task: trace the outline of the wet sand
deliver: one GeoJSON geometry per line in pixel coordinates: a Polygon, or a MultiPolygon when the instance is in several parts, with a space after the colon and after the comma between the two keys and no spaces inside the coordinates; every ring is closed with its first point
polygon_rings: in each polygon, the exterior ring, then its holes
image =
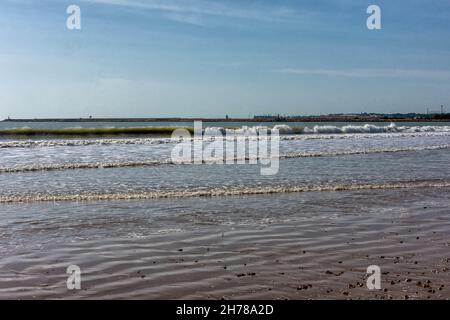
{"type": "MultiPolygon", "coordinates": [[[[296,208],[297,198],[313,196],[292,194],[281,200],[280,195],[263,196],[273,202],[275,207],[266,209],[275,217],[277,202],[286,204],[284,211],[289,207],[292,212],[271,220],[267,215],[256,223],[245,224],[232,217],[236,225],[225,219],[197,219],[194,228],[181,228],[187,222],[177,215],[177,224],[166,226],[175,229],[162,234],[150,232],[144,236],[130,237],[116,236],[67,241],[52,238],[51,224],[39,229],[39,220],[23,229],[23,236],[35,232],[47,235],[51,240],[41,245],[12,249],[6,246],[0,258],[0,299],[35,299],[39,298],[62,299],[330,299],[450,299],[450,247],[449,188],[422,190],[367,191],[335,193],[325,192],[315,195],[323,200],[300,205],[296,208]],[[80,266],[82,274],[81,290],[68,291],[66,287],[66,267],[72,263],[80,266]],[[382,290],[369,291],[366,286],[366,268],[370,265],[380,265],[382,290]]],[[[224,198],[227,203],[241,206],[239,216],[259,214],[251,209],[261,196],[224,198]]],[[[119,228],[120,220],[114,225],[92,226],[81,218],[84,228],[119,228]]],[[[179,200],[176,205],[188,211],[195,209],[185,200],[179,200]]],[[[2,241],[11,241],[5,230],[0,229],[2,241]]],[[[123,221],[123,228],[132,228],[123,221]]],[[[143,202],[151,207],[152,201],[143,202]]],[[[68,221],[75,232],[77,228],[68,221]]]]}

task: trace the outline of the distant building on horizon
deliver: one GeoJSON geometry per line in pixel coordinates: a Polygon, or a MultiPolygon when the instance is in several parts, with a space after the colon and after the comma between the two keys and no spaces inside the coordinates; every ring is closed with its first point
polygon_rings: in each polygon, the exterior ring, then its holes
{"type": "Polygon", "coordinates": [[[440,110],[434,110],[427,108],[427,115],[436,115],[441,114],[441,115],[445,114],[445,109],[444,105],[441,105],[440,108],[440,110]]]}
{"type": "Polygon", "coordinates": [[[289,118],[290,117],[282,116],[279,114],[275,115],[267,114],[265,115],[254,115],[253,119],[258,120],[277,121],[281,121],[281,120],[289,118]]]}

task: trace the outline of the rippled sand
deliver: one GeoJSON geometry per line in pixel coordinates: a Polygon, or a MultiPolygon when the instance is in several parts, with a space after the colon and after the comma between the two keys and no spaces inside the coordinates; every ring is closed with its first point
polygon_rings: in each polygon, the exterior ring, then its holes
{"type": "Polygon", "coordinates": [[[0,225],[1,252],[0,267],[0,298],[13,299],[53,298],[60,299],[84,298],[153,299],[236,299],[306,299],[310,298],[367,299],[450,299],[450,251],[449,188],[415,188],[404,190],[372,190],[236,197],[211,199],[168,199],[128,202],[38,204],[18,205],[3,205],[3,221],[0,225]],[[69,292],[66,287],[66,267],[72,264],[80,265],[82,273],[82,290],[69,292]],[[366,267],[376,264],[382,268],[382,290],[369,291],[366,287],[366,267]]]}

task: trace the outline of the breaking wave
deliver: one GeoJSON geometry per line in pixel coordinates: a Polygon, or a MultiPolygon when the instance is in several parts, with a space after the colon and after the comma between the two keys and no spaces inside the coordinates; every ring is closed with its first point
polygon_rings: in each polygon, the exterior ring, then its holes
{"type": "MultiPolygon", "coordinates": [[[[234,139],[235,136],[244,136],[250,139],[258,139],[258,134],[263,131],[270,132],[270,130],[277,129],[281,134],[280,141],[293,140],[305,140],[316,139],[320,140],[331,139],[362,139],[375,137],[385,139],[396,137],[440,136],[450,136],[450,126],[432,126],[398,127],[394,124],[387,126],[380,126],[368,125],[358,126],[352,125],[340,127],[332,126],[296,127],[292,128],[287,125],[277,125],[272,128],[262,126],[252,127],[243,127],[234,129],[217,127],[207,127],[204,131],[204,140],[214,140],[215,136],[229,134],[229,139],[234,139]]],[[[151,145],[168,144],[180,142],[180,139],[172,139],[169,137],[152,137],[112,138],[107,136],[100,138],[80,138],[81,135],[73,134],[73,137],[69,139],[52,139],[38,140],[34,139],[22,140],[0,140],[0,149],[5,148],[23,148],[56,147],[62,146],[67,147],[75,147],[97,145],[105,146],[112,145],[151,145]]],[[[176,128],[142,128],[143,132],[160,132],[166,132],[169,136],[176,128]]],[[[99,130],[103,132],[115,130],[116,133],[123,129],[86,129],[92,131],[99,130]]],[[[86,130],[84,129],[60,129],[61,132],[80,130],[86,130]]],[[[126,128],[126,130],[131,130],[137,133],[140,128],[126,128]]],[[[2,132],[11,130],[0,130],[0,137],[2,132]]],[[[43,132],[47,130],[40,130],[43,132]]]]}
{"type": "Polygon", "coordinates": [[[409,133],[432,132],[450,132],[450,126],[398,126],[394,123],[384,126],[379,126],[371,124],[357,125],[333,126],[335,125],[316,125],[312,127],[292,127],[286,124],[276,125],[272,128],[265,126],[244,126],[240,128],[209,127],[205,129],[204,133],[210,135],[231,133],[229,134],[256,134],[267,131],[269,133],[274,130],[278,130],[280,134],[354,134],[361,133],[365,134],[384,133],[409,133]]]}
{"type": "MultiPolygon", "coordinates": [[[[173,131],[181,127],[124,127],[118,128],[114,127],[100,128],[66,128],[56,129],[23,127],[23,128],[4,129],[0,130],[0,136],[103,136],[126,135],[166,135],[170,136],[173,131]]],[[[186,127],[185,129],[193,133],[193,128],[186,127]]]]}
{"type": "MultiPolygon", "coordinates": [[[[270,132],[274,130],[278,130],[280,134],[339,134],[372,133],[398,133],[407,132],[411,133],[426,132],[450,132],[450,126],[400,126],[393,123],[385,126],[379,126],[371,124],[338,126],[330,125],[317,125],[312,127],[304,126],[301,127],[284,124],[276,125],[272,127],[264,126],[243,126],[238,128],[212,127],[206,127],[203,131],[205,135],[241,134],[245,134],[249,135],[264,132],[270,132]]],[[[24,128],[0,129],[0,136],[69,136],[73,137],[96,136],[135,135],[164,135],[169,136],[177,129],[185,129],[192,133],[194,129],[190,127],[124,127],[90,128],[67,128],[55,129],[22,127],[24,128]]]]}
{"type": "Polygon", "coordinates": [[[52,202],[73,201],[101,201],[124,200],[143,200],[152,199],[175,198],[212,197],[238,196],[249,195],[263,195],[287,193],[314,192],[350,191],[367,190],[379,190],[417,188],[445,188],[450,187],[450,181],[440,180],[411,180],[411,181],[380,183],[354,184],[333,184],[311,185],[282,185],[260,186],[240,186],[205,188],[197,188],[178,190],[154,190],[134,192],[102,193],[55,194],[45,193],[22,194],[0,195],[0,203],[52,202]]]}

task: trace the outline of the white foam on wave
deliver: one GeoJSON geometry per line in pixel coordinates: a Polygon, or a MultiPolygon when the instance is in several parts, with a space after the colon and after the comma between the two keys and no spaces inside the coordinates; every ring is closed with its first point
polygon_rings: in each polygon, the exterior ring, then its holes
{"type": "Polygon", "coordinates": [[[0,141],[0,148],[26,148],[49,147],[66,146],[70,147],[97,145],[152,145],[173,143],[172,139],[168,138],[131,138],[127,139],[76,139],[54,140],[31,140],[9,141],[0,141]]]}
{"type": "Polygon", "coordinates": [[[294,133],[294,129],[287,125],[276,125],[272,128],[279,131],[281,135],[282,134],[292,134],[294,133]]]}
{"type": "MultiPolygon", "coordinates": [[[[120,168],[147,167],[165,165],[189,165],[193,162],[176,163],[167,159],[153,159],[151,160],[133,160],[100,162],[76,162],[33,164],[8,167],[0,167],[0,174],[11,173],[40,172],[38,171],[57,171],[70,170],[93,169],[120,168]]],[[[280,155],[280,159],[320,157],[329,157],[342,156],[361,155],[381,153],[413,152],[430,150],[441,150],[450,149],[450,144],[444,144],[446,145],[424,146],[400,147],[385,148],[365,149],[328,150],[295,152],[280,155]]],[[[235,161],[242,160],[255,160],[270,159],[270,156],[265,158],[257,157],[235,157],[225,159],[226,161],[231,160],[235,161]]],[[[217,163],[217,159],[213,158],[204,158],[201,164],[210,164],[217,163]]]]}
{"type": "MultiPolygon", "coordinates": [[[[206,139],[213,140],[215,136],[220,136],[227,135],[231,140],[236,136],[246,136],[250,139],[258,139],[258,135],[263,132],[269,133],[274,129],[278,130],[281,135],[280,140],[335,139],[353,139],[377,137],[383,138],[421,136],[445,136],[450,135],[450,126],[401,126],[391,123],[390,125],[384,126],[378,126],[370,124],[360,125],[347,125],[342,127],[329,125],[317,125],[313,127],[306,127],[302,128],[294,127],[285,124],[275,125],[274,127],[260,126],[243,126],[235,129],[220,127],[208,127],[204,129],[204,134],[206,139]]],[[[181,142],[180,140],[168,138],[103,138],[101,139],[60,139],[30,140],[10,140],[0,141],[0,148],[33,148],[37,147],[74,146],[105,145],[152,145],[176,143],[181,142]]]]}
{"type": "Polygon", "coordinates": [[[204,130],[204,134],[207,136],[228,135],[235,135],[240,136],[244,135],[249,136],[257,136],[263,133],[270,133],[276,130],[281,134],[293,134],[298,133],[298,134],[302,133],[303,128],[297,129],[285,124],[279,124],[281,125],[276,125],[272,127],[266,126],[243,126],[239,128],[210,127],[206,127],[204,130]]]}
{"type": "Polygon", "coordinates": [[[406,181],[378,183],[344,184],[340,183],[334,184],[306,185],[278,185],[256,186],[235,186],[186,189],[180,190],[159,190],[137,191],[110,193],[89,193],[67,194],[43,193],[0,195],[0,203],[17,203],[40,202],[84,201],[101,201],[124,200],[142,200],[172,198],[218,197],[253,195],[264,195],[288,193],[313,192],[326,192],[349,191],[399,189],[412,188],[446,188],[450,187],[450,181],[440,180],[411,180],[406,181]]]}
{"type": "Polygon", "coordinates": [[[398,126],[392,122],[389,126],[378,126],[370,124],[360,125],[347,125],[342,127],[332,126],[314,126],[312,129],[307,127],[305,129],[305,133],[325,133],[344,134],[367,133],[410,133],[433,132],[450,132],[450,126],[398,126]]]}
{"type": "Polygon", "coordinates": [[[360,125],[348,125],[340,127],[336,126],[328,125],[323,125],[321,126],[317,125],[312,128],[306,127],[305,126],[304,133],[311,134],[337,134],[360,133],[375,133],[398,132],[402,130],[393,123],[389,124],[391,125],[385,126],[378,126],[370,124],[360,125]]]}

